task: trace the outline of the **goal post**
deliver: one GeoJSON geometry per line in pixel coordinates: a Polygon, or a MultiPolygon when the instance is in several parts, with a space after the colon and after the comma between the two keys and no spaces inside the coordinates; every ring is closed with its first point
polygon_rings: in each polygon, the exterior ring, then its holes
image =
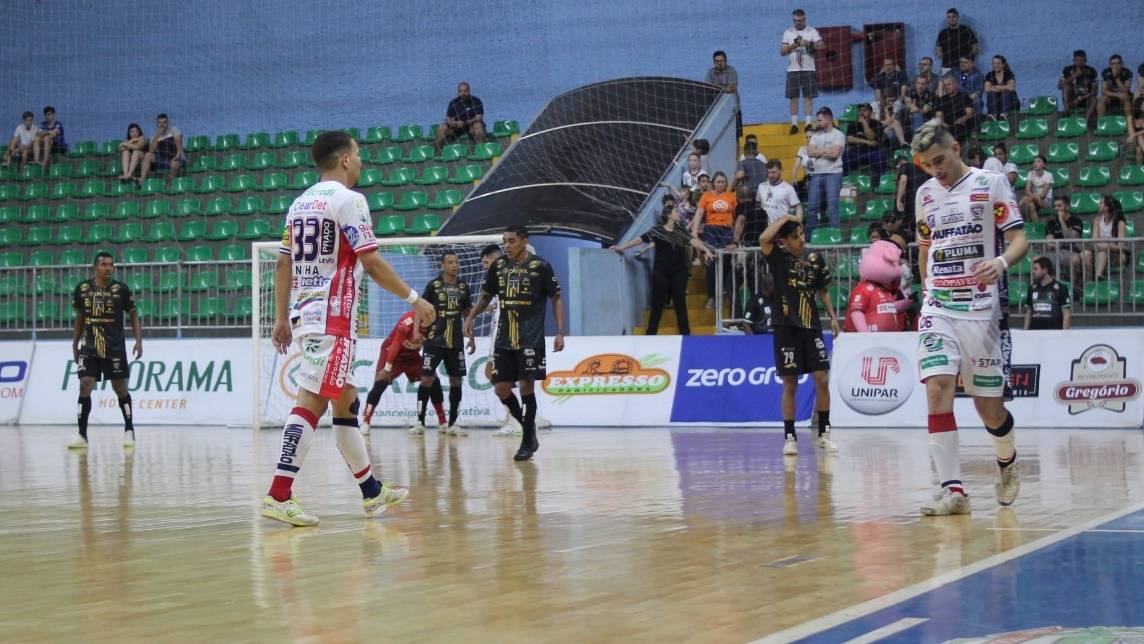
{"type": "MultiPolygon", "coordinates": [[[[276,352],[270,339],[275,317],[273,299],[275,270],[280,242],[254,242],[251,255],[252,294],[251,319],[252,385],[251,417],[252,427],[281,427],[289,413],[297,387],[293,377],[299,354],[293,346],[285,356],[276,352]]],[[[461,266],[460,278],[468,282],[475,302],[485,272],[479,255],[486,246],[501,243],[501,235],[434,236],[378,238],[379,251],[410,286],[420,292],[439,272],[441,256],[447,251],[457,253],[461,266]]],[[[367,278],[362,280],[358,311],[360,333],[350,379],[364,395],[372,384],[380,345],[401,315],[411,308],[404,300],[386,292],[367,278]]],[[[487,313],[479,318],[475,327],[477,351],[467,358],[468,374],[465,379],[460,423],[467,425],[499,425],[505,415],[483,371],[489,355],[491,316],[487,313]]],[[[416,416],[416,383],[407,383],[404,377],[396,380],[382,397],[372,421],[373,426],[411,424],[416,416]]],[[[438,372],[442,385],[447,390],[449,382],[443,371],[438,372]]]]}

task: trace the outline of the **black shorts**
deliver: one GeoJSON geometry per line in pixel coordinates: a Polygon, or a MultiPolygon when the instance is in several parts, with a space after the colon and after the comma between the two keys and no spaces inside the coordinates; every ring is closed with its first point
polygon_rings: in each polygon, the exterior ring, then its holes
{"type": "Polygon", "coordinates": [[[125,380],[129,378],[130,372],[130,363],[127,357],[126,351],[104,358],[100,358],[94,354],[79,352],[78,374],[80,378],[92,377],[97,381],[105,380],[125,380]]]}
{"type": "Polygon", "coordinates": [[[524,380],[536,381],[543,380],[546,376],[546,366],[545,347],[541,345],[536,347],[518,350],[504,349],[494,349],[492,360],[492,372],[491,379],[492,383],[505,382],[518,382],[524,380]]]}
{"type": "Polygon", "coordinates": [[[777,375],[782,376],[793,376],[829,370],[829,359],[820,329],[812,329],[783,325],[774,327],[774,353],[777,375]]]}
{"type": "Polygon", "coordinates": [[[436,371],[439,364],[444,361],[446,374],[451,377],[464,377],[467,373],[465,354],[463,348],[452,349],[440,346],[424,345],[422,349],[423,358],[422,365],[422,372],[424,376],[436,375],[436,371]]]}

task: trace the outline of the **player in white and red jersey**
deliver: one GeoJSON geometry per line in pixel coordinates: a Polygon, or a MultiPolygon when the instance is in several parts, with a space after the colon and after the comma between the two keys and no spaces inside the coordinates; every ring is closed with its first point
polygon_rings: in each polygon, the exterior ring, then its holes
{"type": "Polygon", "coordinates": [[[321,181],[297,198],[290,207],[275,272],[275,325],[271,336],[276,349],[285,354],[296,339],[301,353],[296,377],[300,386],[296,401],[284,429],[281,453],[269,492],[262,502],[261,515],[297,526],[318,524],[318,518],[303,512],[292,495],[292,484],[311,445],[318,420],[332,401],[334,439],[362,492],[364,512],[371,517],[402,501],[408,491],[383,485],[374,475],[356,419],[357,389],[349,380],[356,341],[359,284],[363,270],[383,288],[413,304],[417,317],[427,323],[436,315],[431,304],[419,297],[378,253],[365,197],[349,188],[356,185],[362,167],[356,142],[342,131],[330,131],[317,136],[310,153],[322,173],[321,181]]]}
{"type": "MultiPolygon", "coordinates": [[[[362,422],[362,435],[368,433],[374,411],[381,397],[393,380],[404,374],[410,384],[420,381],[423,372],[421,350],[425,336],[428,327],[422,327],[419,333],[414,333],[415,315],[412,310],[403,314],[382,344],[375,370],[375,381],[367,396],[362,422]]],[[[434,405],[440,426],[445,426],[445,415],[443,403],[437,401],[434,405]]]]}
{"type": "Polygon", "coordinates": [[[968,514],[971,507],[960,475],[959,444],[953,405],[958,376],[993,439],[1001,475],[995,489],[999,504],[1009,506],[1019,493],[1019,473],[1014,445],[1013,417],[1005,408],[1007,320],[1007,268],[1025,257],[1029,246],[1016,200],[1005,175],[971,168],[960,159],[960,146],[940,121],[925,123],[916,134],[911,148],[920,166],[933,177],[917,190],[915,203],[920,273],[925,287],[919,324],[918,349],[920,379],[925,383],[928,401],[930,450],[942,489],[933,502],[921,507],[924,515],[968,514]]]}

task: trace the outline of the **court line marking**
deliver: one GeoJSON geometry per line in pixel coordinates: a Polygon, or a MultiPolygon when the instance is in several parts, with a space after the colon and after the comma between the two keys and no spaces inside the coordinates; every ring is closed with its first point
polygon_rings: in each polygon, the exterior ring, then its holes
{"type": "MultiPolygon", "coordinates": [[[[1063,528],[1036,528],[990,527],[989,529],[995,531],[1000,531],[1021,532],[1025,531],[1032,532],[1054,532],[1063,528]]],[[[1095,533],[1115,533],[1144,534],[1144,529],[1098,529],[1085,530],[1084,534],[1095,533]]]]}
{"type": "Polygon", "coordinates": [[[969,576],[1026,555],[1089,531],[1098,526],[1137,512],[1144,510],[1144,502],[1140,502],[1113,512],[1075,525],[1071,527],[962,567],[887,594],[754,640],[749,644],[767,644],[793,641],[804,638],[868,615],[913,598],[969,576]]]}
{"type": "Polygon", "coordinates": [[[930,620],[927,618],[904,618],[897,621],[853,639],[849,640],[846,644],[871,644],[878,641],[883,638],[902,632],[930,620]]]}

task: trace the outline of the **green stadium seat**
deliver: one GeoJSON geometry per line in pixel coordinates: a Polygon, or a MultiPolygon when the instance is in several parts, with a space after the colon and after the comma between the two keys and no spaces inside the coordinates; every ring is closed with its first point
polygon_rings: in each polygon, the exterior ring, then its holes
{"type": "Polygon", "coordinates": [[[193,191],[194,187],[194,179],[190,177],[178,177],[172,180],[171,189],[163,191],[167,194],[172,195],[177,195],[193,191]]]}
{"type": "Polygon", "coordinates": [[[24,265],[24,256],[22,252],[18,251],[7,251],[3,252],[0,252],[0,267],[18,267],[24,265]]]}
{"type": "Polygon", "coordinates": [[[222,162],[219,167],[219,170],[225,172],[232,172],[246,169],[246,165],[247,163],[245,155],[241,153],[232,153],[224,156],[222,162]]]}
{"type": "Polygon", "coordinates": [[[221,163],[217,157],[206,155],[200,155],[194,159],[189,168],[190,173],[198,173],[219,171],[221,167],[221,163]]]}
{"type": "Polygon", "coordinates": [[[407,153],[401,159],[401,163],[422,163],[431,160],[434,156],[434,150],[433,146],[427,145],[412,146],[407,153]]]}
{"type": "Polygon", "coordinates": [[[893,208],[893,202],[889,199],[873,199],[866,202],[865,207],[860,218],[861,221],[881,221],[885,215],[893,208]]]}
{"type": "Polygon", "coordinates": [[[239,239],[251,241],[261,239],[269,236],[271,228],[269,222],[259,219],[253,219],[244,223],[241,229],[237,232],[236,237],[239,239]]]}
{"type": "Polygon", "coordinates": [[[176,203],[176,207],[172,216],[177,217],[183,217],[200,214],[202,213],[200,201],[198,198],[185,198],[180,200],[176,203]]]}
{"type": "Polygon", "coordinates": [[[194,153],[209,151],[211,146],[209,137],[201,135],[188,137],[185,147],[185,152],[194,153]]]}
{"type": "Polygon", "coordinates": [[[874,194],[889,195],[896,194],[897,186],[896,175],[892,173],[885,173],[880,176],[876,187],[874,190],[874,194]]]}
{"type": "Polygon", "coordinates": [[[403,125],[399,127],[397,134],[394,138],[394,142],[403,143],[411,142],[420,138],[423,133],[422,125],[403,125]]]}
{"type": "Polygon", "coordinates": [[[277,162],[276,167],[282,169],[292,169],[306,165],[309,153],[299,150],[288,151],[283,153],[281,159],[277,162]]]}
{"type": "Polygon", "coordinates": [[[1082,136],[1087,133],[1087,125],[1085,117],[1061,117],[1057,122],[1055,133],[1057,138],[1074,138],[1082,136]]]}
{"type": "Polygon", "coordinates": [[[23,294],[24,289],[24,279],[23,275],[16,275],[11,272],[4,272],[0,277],[0,298],[9,298],[23,294]]]}
{"type": "Polygon", "coordinates": [[[1065,166],[1057,166],[1048,170],[1054,176],[1054,189],[1060,189],[1068,186],[1071,180],[1071,172],[1069,167],[1065,166]]]}
{"type": "Polygon", "coordinates": [[[492,134],[493,137],[502,138],[507,138],[519,133],[519,123],[514,120],[500,120],[494,122],[492,134]]]}
{"type": "Polygon", "coordinates": [[[191,273],[188,278],[185,289],[189,292],[203,292],[215,290],[219,287],[220,283],[219,274],[217,270],[204,270],[191,273]]]}
{"type": "Polygon", "coordinates": [[[288,187],[292,190],[303,190],[313,185],[318,182],[320,176],[317,172],[309,171],[295,173],[288,187]]]}
{"type": "Polygon", "coordinates": [[[1046,233],[1046,227],[1044,222],[1039,221],[1035,222],[1024,222],[1024,229],[1027,239],[1032,240],[1041,240],[1045,239],[1046,233]]]}
{"type": "Polygon", "coordinates": [[[215,144],[211,147],[215,151],[225,151],[239,148],[240,144],[240,138],[238,134],[232,133],[220,134],[216,138],[215,144]]]}
{"type": "Polygon", "coordinates": [[[123,280],[133,293],[143,293],[151,290],[152,286],[151,274],[144,272],[132,272],[123,277],[123,280]]]}
{"type": "Polygon", "coordinates": [[[34,308],[36,321],[40,324],[47,325],[55,322],[65,320],[59,299],[41,299],[35,302],[34,308]]]}
{"type": "Polygon", "coordinates": [[[42,205],[30,206],[25,210],[21,223],[28,224],[45,223],[49,220],[51,211],[50,206],[42,205]]]}
{"type": "Polygon", "coordinates": [[[363,140],[364,144],[375,144],[392,140],[393,136],[390,128],[386,126],[377,126],[368,128],[363,140]]]}
{"type": "Polygon", "coordinates": [[[125,264],[147,263],[149,254],[146,248],[139,248],[127,248],[122,251],[120,261],[125,264]]]}
{"type": "Polygon", "coordinates": [[[160,178],[149,178],[143,182],[143,184],[139,191],[140,196],[147,196],[157,194],[162,194],[166,192],[165,183],[164,179],[160,178]]]}
{"type": "Polygon", "coordinates": [[[1016,307],[1025,301],[1029,290],[1029,282],[1022,280],[1011,280],[1008,292],[1008,303],[1010,307],[1016,307]]]}
{"type": "Polygon", "coordinates": [[[255,177],[250,174],[241,174],[231,178],[230,182],[224,189],[225,192],[233,193],[246,192],[254,189],[256,182],[255,177]]]}
{"type": "Polygon", "coordinates": [[[434,159],[439,162],[454,162],[464,160],[468,153],[468,145],[460,143],[454,143],[443,147],[441,153],[435,156],[434,159]]]}
{"type": "Polygon", "coordinates": [[[18,181],[27,182],[34,182],[41,181],[44,177],[42,166],[29,163],[19,173],[16,178],[18,181]]]}
{"type": "Polygon", "coordinates": [[[1127,120],[1125,116],[1104,116],[1098,118],[1095,134],[1102,137],[1113,137],[1122,136],[1127,133],[1127,120]]]}
{"type": "Polygon", "coordinates": [[[138,188],[134,182],[121,182],[118,181],[107,184],[103,195],[112,198],[116,198],[134,195],[138,193],[138,188]]]}
{"type": "Polygon", "coordinates": [[[1088,166],[1080,168],[1077,180],[1076,185],[1080,187],[1099,187],[1107,185],[1111,182],[1111,173],[1109,167],[1099,166],[1088,166]]]}
{"type": "Polygon", "coordinates": [[[155,313],[156,317],[169,320],[184,319],[188,318],[189,309],[189,305],[188,301],[172,298],[163,302],[157,309],[155,313]]]}
{"type": "Polygon", "coordinates": [[[1068,163],[1076,161],[1079,157],[1079,145],[1074,142],[1056,142],[1049,145],[1048,150],[1047,159],[1049,163],[1068,163]]]}
{"type": "Polygon", "coordinates": [[[420,137],[422,141],[428,141],[430,142],[435,141],[438,129],[439,129],[439,124],[434,124],[429,127],[429,129],[423,133],[421,137],[420,137]]]}
{"type": "Polygon", "coordinates": [[[288,183],[288,178],[285,172],[272,172],[263,176],[261,181],[255,188],[260,191],[273,191],[286,190],[288,183]]]}
{"type": "Polygon", "coordinates": [[[857,122],[859,115],[860,104],[849,104],[844,107],[842,114],[836,118],[841,123],[850,123],[857,122]]]}
{"type": "Polygon", "coordinates": [[[1087,305],[1108,305],[1120,300],[1120,287],[1118,282],[1112,281],[1101,280],[1099,281],[1085,283],[1083,291],[1083,302],[1087,305]]]}
{"type": "Polygon", "coordinates": [[[262,213],[266,208],[264,200],[261,196],[245,196],[239,198],[238,202],[232,212],[233,215],[240,216],[248,216],[262,213]]]}
{"type": "Polygon", "coordinates": [[[200,321],[213,320],[223,315],[225,310],[224,300],[217,297],[201,297],[194,306],[190,317],[193,320],[200,321]]]}
{"type": "Polygon", "coordinates": [[[29,183],[17,197],[18,201],[29,201],[46,199],[48,196],[48,188],[46,184],[40,183],[29,183]]]}
{"type": "MultiPolygon", "coordinates": [[[[1117,191],[1113,193],[1113,197],[1119,201],[1125,214],[1130,214],[1144,211],[1144,192],[1138,191],[1117,191]]],[[[1143,252],[1140,257],[1144,257],[1143,252]]]]}
{"type": "Polygon", "coordinates": [[[312,129],[307,131],[302,143],[306,147],[312,146],[318,135],[322,133],[323,130],[318,130],[312,129]]]}
{"type": "Polygon", "coordinates": [[[359,128],[353,127],[345,128],[342,131],[349,135],[352,138],[359,142],[362,142],[362,134],[359,128]]]}
{"type": "Polygon", "coordinates": [[[849,175],[843,177],[843,187],[850,187],[855,190],[857,194],[868,194],[871,190],[871,185],[870,178],[865,175],[849,175]]]}
{"type": "Polygon", "coordinates": [[[457,185],[470,184],[480,180],[483,175],[483,171],[480,165],[474,164],[465,164],[457,166],[453,175],[448,179],[448,183],[457,185]]]}
{"type": "Polygon", "coordinates": [[[20,246],[23,240],[22,229],[14,227],[0,228],[0,248],[4,248],[20,246]]]}
{"type": "Polygon", "coordinates": [[[403,231],[405,227],[405,219],[403,215],[391,215],[380,217],[374,228],[375,235],[380,236],[389,236],[397,234],[403,231]]]}
{"type": "Polygon", "coordinates": [[[434,210],[448,210],[460,205],[463,198],[463,191],[452,189],[437,191],[434,196],[434,200],[426,205],[428,208],[434,210]]]}
{"type": "Polygon", "coordinates": [[[230,269],[226,271],[225,280],[219,285],[219,289],[223,291],[233,292],[250,290],[252,283],[252,276],[249,269],[230,269]]]}
{"type": "MultiPolygon", "coordinates": [[[[155,284],[151,288],[154,292],[162,294],[167,294],[176,292],[179,288],[179,280],[180,274],[172,271],[165,271],[159,273],[155,284]]],[[[169,261],[174,262],[179,261],[179,252],[177,247],[169,247],[161,250],[165,251],[164,255],[173,255],[174,259],[169,261]]],[[[156,252],[156,260],[158,260],[159,252],[156,252]]]]}
{"type": "Polygon", "coordinates": [[[68,182],[60,182],[52,185],[49,193],[48,198],[52,200],[72,199],[74,192],[74,187],[72,183],[68,182]]]}
{"type": "Polygon", "coordinates": [[[1092,236],[1092,224],[1091,220],[1087,220],[1082,222],[1082,239],[1090,239],[1092,236]]]}
{"type": "Polygon", "coordinates": [[[1016,164],[1023,165],[1032,164],[1036,155],[1040,154],[1040,145],[1033,143],[1023,143],[1010,146],[1010,161],[1016,164]]]}
{"type": "Polygon", "coordinates": [[[356,188],[365,188],[370,187],[382,181],[383,177],[381,170],[374,168],[365,168],[361,173],[356,188]]]}
{"type": "Polygon", "coordinates": [[[30,253],[28,261],[29,266],[37,267],[54,265],[56,261],[55,255],[52,251],[44,250],[34,251],[30,253]]]}
{"type": "Polygon", "coordinates": [[[1020,261],[1015,263],[1009,267],[1008,272],[1011,275],[1023,276],[1031,274],[1032,262],[1032,257],[1026,256],[1020,261]]]}
{"type": "Polygon", "coordinates": [[[248,260],[250,257],[248,250],[248,246],[244,244],[230,244],[224,246],[219,249],[218,261],[235,261],[248,260]]]}
{"type": "MultiPolygon", "coordinates": [[[[79,220],[79,212],[78,205],[73,203],[65,203],[58,206],[55,210],[55,214],[52,216],[51,221],[59,223],[64,223],[79,220]]],[[[4,223],[2,217],[0,217],[0,223],[4,223]]]]}
{"type": "Polygon", "coordinates": [[[376,151],[372,159],[374,164],[381,165],[386,165],[400,161],[402,156],[402,151],[400,147],[394,146],[387,146],[376,151]]]}
{"type": "Polygon", "coordinates": [[[851,200],[843,200],[839,202],[840,218],[840,222],[851,222],[858,218],[858,207],[856,202],[851,200]]]}
{"type": "Polygon", "coordinates": [[[1120,168],[1118,176],[1118,184],[1125,186],[1144,185],[1144,165],[1125,165],[1120,168]]]}
{"type": "Polygon", "coordinates": [[[122,140],[114,139],[112,140],[106,140],[101,143],[96,152],[97,156],[112,156],[119,152],[118,147],[122,140]]]}
{"type": "MultiPolygon", "coordinates": [[[[166,246],[158,248],[154,252],[153,262],[161,263],[177,263],[180,259],[180,252],[177,246],[166,246]]],[[[173,273],[160,273],[159,283],[162,284],[164,275],[170,275],[177,280],[177,274],[173,273]]]]}
{"type": "Polygon", "coordinates": [[[835,277],[844,280],[854,280],[859,279],[858,268],[859,257],[851,255],[844,258],[839,262],[835,268],[835,277]]]}
{"type": "Polygon", "coordinates": [[[9,224],[18,223],[21,219],[22,212],[20,206],[4,206],[0,208],[0,224],[6,225],[9,224]]]}
{"type": "Polygon", "coordinates": [[[1114,161],[1120,156],[1120,145],[1118,141],[1112,140],[1106,141],[1098,141],[1090,142],[1087,149],[1086,161],[1103,162],[1114,161]]]}
{"type": "Polygon", "coordinates": [[[48,175],[50,179],[59,179],[70,178],[73,176],[74,168],[70,163],[64,162],[57,162],[51,166],[48,175]]]}
{"type": "Polygon", "coordinates": [[[207,241],[223,241],[233,239],[237,231],[237,226],[234,221],[225,220],[213,222],[205,238],[207,241]]]}
{"type": "Polygon", "coordinates": [[[164,200],[160,201],[150,201],[145,203],[142,213],[140,213],[139,218],[144,219],[152,219],[169,216],[171,212],[171,204],[167,201],[164,200]]]}
{"type": "Polygon", "coordinates": [[[285,214],[289,209],[295,197],[288,195],[281,195],[271,198],[264,212],[268,214],[285,214]]]}
{"type": "Polygon", "coordinates": [[[227,310],[227,316],[238,318],[250,318],[252,314],[252,298],[248,296],[234,298],[234,306],[227,310]]]}
{"type": "Polygon", "coordinates": [[[1070,196],[1070,209],[1073,214],[1081,215],[1086,214],[1094,214],[1098,212],[1101,198],[1100,193],[1094,192],[1084,192],[1080,193],[1075,193],[1070,196]]]}
{"type": "Polygon", "coordinates": [[[83,228],[75,224],[60,225],[56,230],[56,236],[47,242],[53,245],[65,246],[82,243],[83,237],[83,228]]]}
{"type": "Polygon", "coordinates": [[[422,169],[421,176],[414,181],[415,184],[424,186],[429,185],[435,185],[443,182],[448,179],[448,169],[444,166],[434,165],[432,166],[427,166],[422,169]]]}
{"type": "Polygon", "coordinates": [[[47,227],[35,226],[27,229],[23,243],[27,247],[36,247],[50,242],[52,238],[52,229],[47,227]]]}
{"type": "Polygon", "coordinates": [[[216,192],[222,192],[225,188],[225,178],[219,175],[205,175],[200,181],[197,187],[193,188],[193,192],[199,194],[208,194],[216,192]]]}
{"type": "Polygon", "coordinates": [[[368,196],[367,201],[371,212],[375,212],[394,207],[394,198],[392,193],[386,192],[375,192],[368,196]]]}
{"type": "Polygon", "coordinates": [[[100,223],[91,225],[87,230],[85,237],[81,243],[89,245],[100,244],[108,244],[111,242],[114,232],[112,225],[100,223]]]}
{"type": "Polygon", "coordinates": [[[232,208],[231,199],[228,197],[217,197],[209,200],[203,212],[204,216],[223,216],[231,213],[232,208]]]}
{"type": "Polygon", "coordinates": [[[1047,138],[1049,131],[1048,118],[1026,118],[1019,123],[1016,138],[1019,139],[1038,139],[1047,138]]]}
{"type": "Polygon", "coordinates": [[[362,164],[365,165],[371,163],[371,158],[369,150],[363,147],[359,148],[359,158],[362,164]]]}
{"type": "Polygon", "coordinates": [[[8,166],[4,166],[0,165],[0,181],[7,181],[14,180],[16,173],[16,168],[10,165],[8,166]]]}
{"type": "Polygon", "coordinates": [[[503,155],[503,149],[498,141],[486,141],[486,142],[475,145],[473,153],[468,156],[469,161],[488,161],[503,155]]]}
{"type": "Polygon", "coordinates": [[[422,191],[408,191],[401,194],[400,201],[393,206],[395,210],[402,211],[410,211],[425,207],[428,203],[428,197],[426,193],[422,191]]]}
{"type": "Polygon", "coordinates": [[[18,199],[20,194],[20,189],[18,185],[12,184],[4,184],[0,186],[0,201],[10,201],[18,199]]]}
{"type": "Polygon", "coordinates": [[[273,152],[262,152],[254,155],[247,165],[247,169],[255,171],[268,169],[277,166],[278,161],[277,154],[273,152]]]}
{"type": "Polygon", "coordinates": [[[121,220],[137,218],[141,211],[139,202],[130,201],[132,202],[119,202],[109,218],[115,220],[121,220]]]}
{"type": "Polygon", "coordinates": [[[381,182],[381,185],[392,187],[402,186],[410,184],[415,178],[415,171],[411,168],[402,166],[391,170],[388,177],[381,182]]]}
{"type": "Polygon", "coordinates": [[[113,240],[116,244],[127,244],[138,243],[144,240],[144,228],[142,223],[134,222],[121,224],[113,240]]]}
{"type": "Polygon", "coordinates": [[[73,145],[65,155],[73,158],[77,157],[92,156],[96,154],[97,145],[95,141],[80,141],[73,145]]]}
{"type": "Polygon", "coordinates": [[[1126,236],[1130,238],[1136,237],[1135,224],[1135,220],[1129,219],[1125,221],[1126,227],[1126,236]]]}
{"type": "MultiPolygon", "coordinates": [[[[1126,300],[1136,305],[1144,305],[1144,279],[1137,279],[1132,282],[1126,297],[1126,300]]],[[[1138,267],[1137,274],[1141,272],[1138,267]]]]}
{"type": "Polygon", "coordinates": [[[204,239],[206,235],[206,226],[205,222],[194,220],[190,220],[183,224],[176,237],[176,241],[181,242],[192,242],[204,239]]]}
{"type": "Polygon", "coordinates": [[[413,217],[411,224],[405,228],[404,233],[411,235],[416,235],[429,234],[440,228],[440,219],[438,215],[434,214],[421,214],[413,217]]]}
{"type": "Polygon", "coordinates": [[[247,135],[245,140],[241,146],[242,149],[251,150],[270,146],[270,135],[266,132],[255,132],[247,135]]]}
{"type": "Polygon", "coordinates": [[[165,243],[174,241],[176,237],[176,233],[174,223],[169,221],[162,221],[152,224],[144,241],[152,243],[165,243]]]}
{"type": "Polygon", "coordinates": [[[297,131],[276,132],[269,144],[269,147],[276,148],[283,148],[297,146],[299,143],[299,136],[297,131]]]}
{"type": "Polygon", "coordinates": [[[59,293],[61,289],[61,285],[57,280],[54,275],[44,272],[38,272],[33,279],[31,287],[25,291],[24,295],[30,295],[47,296],[59,293]]]}
{"type": "Polygon", "coordinates": [[[1057,113],[1059,110],[1057,97],[1053,96],[1037,96],[1029,99],[1028,107],[1021,113],[1027,115],[1049,115],[1057,113]]]}
{"type": "Polygon", "coordinates": [[[185,249],[186,253],[186,260],[190,262],[201,262],[210,261],[214,258],[212,252],[209,247],[201,245],[196,245],[185,249]]]}
{"type": "Polygon", "coordinates": [[[815,246],[832,245],[842,244],[842,233],[840,229],[829,227],[820,227],[813,230],[811,236],[810,244],[815,246]]]}
{"type": "Polygon", "coordinates": [[[62,252],[59,258],[59,263],[68,266],[88,266],[89,262],[84,251],[79,249],[73,249],[62,252]]]}
{"type": "Polygon", "coordinates": [[[89,203],[84,210],[80,219],[84,221],[103,221],[110,218],[110,206],[106,203],[89,203]]]}

